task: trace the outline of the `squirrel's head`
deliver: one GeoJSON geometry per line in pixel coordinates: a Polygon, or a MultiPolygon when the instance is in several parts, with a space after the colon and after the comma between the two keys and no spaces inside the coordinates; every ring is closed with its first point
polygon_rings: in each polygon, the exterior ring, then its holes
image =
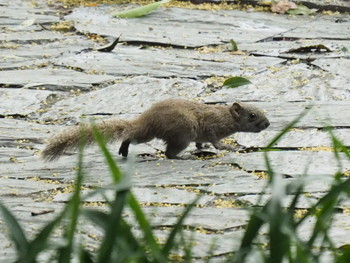
{"type": "Polygon", "coordinates": [[[259,109],[251,105],[248,105],[240,103],[234,103],[230,108],[231,113],[238,124],[238,131],[243,132],[254,132],[256,133],[261,131],[267,128],[270,124],[269,120],[267,118],[263,112],[259,109]]]}

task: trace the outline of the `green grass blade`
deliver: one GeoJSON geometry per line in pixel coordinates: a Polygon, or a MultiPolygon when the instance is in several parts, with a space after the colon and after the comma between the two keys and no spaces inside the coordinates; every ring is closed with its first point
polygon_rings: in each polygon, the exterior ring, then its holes
{"type": "Polygon", "coordinates": [[[287,125],[286,125],[280,133],[274,137],[266,147],[268,149],[273,147],[284,135],[300,121],[311,109],[313,107],[309,107],[304,110],[293,120],[287,125]]]}
{"type": "Polygon", "coordinates": [[[231,51],[236,52],[234,51],[238,51],[238,47],[236,42],[232,39],[230,39],[231,49],[231,51]]]}
{"type": "Polygon", "coordinates": [[[142,210],[140,205],[135,197],[131,192],[129,196],[129,201],[128,203],[134,214],[143,234],[146,244],[150,247],[152,254],[158,262],[165,262],[166,258],[162,255],[161,250],[156,240],[153,232],[151,227],[142,210]]]}
{"type": "Polygon", "coordinates": [[[158,2],[157,2],[146,5],[139,7],[123,11],[114,12],[113,11],[112,16],[122,18],[135,18],[147,15],[151,12],[158,8],[163,4],[167,3],[168,2],[172,0],[163,0],[158,2]]]}
{"type": "Polygon", "coordinates": [[[102,242],[98,254],[98,258],[97,262],[104,263],[111,262],[111,257],[113,248],[115,244],[116,237],[119,233],[119,228],[123,209],[125,205],[129,191],[130,190],[121,191],[116,193],[115,199],[111,207],[111,212],[107,220],[107,222],[104,240],[102,242]]]}
{"type": "Polygon", "coordinates": [[[270,248],[270,259],[267,261],[273,263],[278,263],[283,262],[283,258],[287,253],[289,249],[290,241],[290,236],[286,234],[290,226],[288,225],[289,221],[287,217],[287,213],[285,213],[283,208],[281,204],[281,200],[286,197],[285,192],[285,187],[280,176],[276,176],[272,182],[272,196],[268,204],[266,218],[268,218],[269,230],[270,248]]]}
{"type": "Polygon", "coordinates": [[[198,201],[200,198],[200,196],[198,196],[193,202],[186,207],[184,211],[181,215],[177,222],[174,226],[167,239],[167,240],[162,249],[163,255],[164,257],[168,257],[169,254],[171,250],[175,244],[175,238],[178,233],[178,232],[182,230],[183,223],[185,219],[188,215],[189,213],[198,201]]]}
{"type": "Polygon", "coordinates": [[[93,130],[95,139],[99,146],[102,151],[102,152],[106,159],[108,165],[111,172],[112,178],[114,183],[117,184],[121,182],[122,178],[122,174],[120,170],[106,146],[106,143],[101,133],[95,125],[93,125],[93,130]]]}
{"type": "Polygon", "coordinates": [[[350,245],[348,244],[341,247],[341,255],[337,258],[336,263],[346,263],[350,262],[350,245]]]}
{"type": "Polygon", "coordinates": [[[347,158],[350,159],[350,152],[348,148],[335,136],[332,130],[327,131],[330,133],[333,145],[335,155],[337,153],[336,158],[339,159],[339,157],[338,153],[340,152],[344,153],[347,158]]]}
{"type": "Polygon", "coordinates": [[[68,211],[69,221],[68,227],[65,234],[67,241],[67,245],[61,248],[58,261],[63,263],[70,262],[71,258],[71,254],[73,253],[74,243],[74,238],[76,231],[79,214],[79,210],[81,199],[81,189],[83,182],[83,151],[85,146],[86,138],[82,128],[80,143],[79,146],[78,165],[77,176],[75,186],[75,190],[67,206],[68,211]]]}
{"type": "Polygon", "coordinates": [[[52,221],[47,224],[33,240],[29,242],[29,250],[27,255],[25,259],[25,262],[35,262],[37,257],[39,253],[46,249],[48,246],[48,239],[55,228],[61,221],[62,219],[65,215],[67,211],[68,206],[66,206],[64,210],[52,221]]]}
{"type": "Polygon", "coordinates": [[[339,200],[340,195],[349,191],[350,185],[350,179],[349,179],[332,187],[330,191],[326,195],[320,199],[314,207],[315,211],[317,208],[317,220],[312,234],[310,239],[308,243],[310,247],[314,244],[313,243],[319,235],[327,231],[332,218],[333,217],[335,208],[339,200]]]}
{"type": "Polygon", "coordinates": [[[183,250],[183,259],[182,259],[184,263],[192,263],[193,261],[193,240],[193,232],[192,235],[190,238],[187,238],[181,228],[180,228],[179,232],[180,238],[180,244],[183,250]]]}
{"type": "Polygon", "coordinates": [[[92,255],[86,250],[82,247],[80,249],[79,262],[84,263],[94,263],[92,255]]]}
{"type": "Polygon", "coordinates": [[[247,79],[243,77],[232,77],[230,78],[225,80],[223,84],[224,87],[229,88],[234,88],[245,85],[251,84],[251,82],[247,79]]]}
{"type": "MultiPolygon", "coordinates": [[[[135,237],[131,230],[131,227],[126,223],[124,219],[121,218],[120,223],[119,221],[120,227],[120,231],[117,237],[117,238],[122,237],[129,244],[129,248],[130,248],[135,251],[142,247],[142,246],[135,237]]],[[[108,221],[109,215],[101,211],[94,210],[88,209],[82,209],[82,214],[97,225],[106,231],[108,226],[108,221]]]]}
{"type": "MultiPolygon", "coordinates": [[[[132,193],[129,193],[128,198],[128,204],[132,210],[144,236],[145,241],[147,245],[151,250],[153,256],[160,262],[165,259],[161,256],[161,251],[159,246],[152,231],[152,229],[141,208],[137,200],[132,193]]],[[[112,156],[108,150],[105,142],[101,134],[95,126],[93,126],[94,136],[104,155],[111,171],[113,178],[114,183],[120,183],[122,179],[122,175],[112,156]]]]}
{"type": "Polygon", "coordinates": [[[265,213],[269,202],[263,207],[262,212],[254,211],[249,220],[245,233],[241,241],[241,244],[238,251],[234,254],[232,262],[238,263],[245,262],[245,260],[247,256],[251,251],[254,245],[254,241],[257,237],[261,228],[265,223],[263,219],[265,213]]]}
{"type": "Polygon", "coordinates": [[[18,255],[18,258],[24,260],[28,252],[28,246],[29,244],[24,232],[19,224],[17,220],[9,210],[1,203],[0,204],[0,211],[2,215],[3,219],[6,224],[10,234],[10,237],[13,241],[15,243],[18,255]]]}
{"type": "Polygon", "coordinates": [[[268,153],[271,148],[291,129],[292,128],[308,113],[311,108],[312,107],[310,107],[306,109],[300,114],[292,121],[279,133],[274,137],[266,147],[267,151],[264,152],[265,166],[266,164],[268,175],[269,173],[269,183],[271,183],[273,179],[274,175],[274,172],[271,165],[271,161],[269,160],[268,153]]]}
{"type": "Polygon", "coordinates": [[[81,210],[81,214],[97,225],[105,230],[107,229],[108,216],[109,215],[101,211],[89,209],[84,208],[81,210]]]}

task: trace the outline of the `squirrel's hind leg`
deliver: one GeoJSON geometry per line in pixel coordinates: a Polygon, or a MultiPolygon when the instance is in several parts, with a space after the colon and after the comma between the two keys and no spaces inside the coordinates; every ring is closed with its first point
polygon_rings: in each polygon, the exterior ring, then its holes
{"type": "Polygon", "coordinates": [[[178,159],[180,158],[176,155],[178,154],[182,151],[187,148],[187,147],[190,143],[190,141],[182,141],[173,140],[169,141],[166,141],[167,145],[165,153],[166,157],[170,159],[178,159]]]}
{"type": "Polygon", "coordinates": [[[128,153],[129,146],[130,144],[130,140],[126,140],[124,141],[123,141],[119,149],[119,155],[122,155],[123,157],[127,157],[128,153]]]}

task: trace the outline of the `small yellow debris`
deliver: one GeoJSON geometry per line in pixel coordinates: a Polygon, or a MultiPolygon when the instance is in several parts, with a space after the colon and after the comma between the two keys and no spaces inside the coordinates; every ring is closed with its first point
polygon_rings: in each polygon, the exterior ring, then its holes
{"type": "Polygon", "coordinates": [[[223,143],[231,145],[237,145],[237,140],[236,140],[232,138],[226,138],[220,141],[224,142],[223,143]]]}
{"type": "Polygon", "coordinates": [[[299,219],[305,216],[308,212],[308,210],[306,209],[299,209],[295,211],[294,216],[295,218],[299,219]]]}
{"type": "Polygon", "coordinates": [[[9,160],[10,162],[15,163],[23,163],[23,161],[19,161],[16,157],[12,156],[9,158],[9,160]]]}
{"type": "Polygon", "coordinates": [[[56,31],[67,32],[72,31],[74,28],[74,22],[72,21],[65,21],[61,22],[51,25],[51,29],[56,31]]]}
{"type": "Polygon", "coordinates": [[[329,146],[317,146],[313,147],[304,147],[298,148],[298,150],[305,151],[317,152],[321,151],[325,151],[330,152],[334,151],[334,148],[329,146]]]}
{"type": "Polygon", "coordinates": [[[234,208],[241,207],[241,203],[240,205],[239,202],[234,199],[222,200],[224,199],[216,199],[218,200],[214,200],[214,206],[217,208],[234,208]]]}
{"type": "Polygon", "coordinates": [[[343,176],[350,177],[350,170],[346,170],[348,171],[343,172],[343,176]]]}
{"type": "Polygon", "coordinates": [[[104,202],[99,202],[95,201],[97,202],[85,202],[84,201],[83,206],[88,207],[103,207],[108,206],[108,204],[104,202]]]}
{"type": "Polygon", "coordinates": [[[269,176],[267,172],[263,171],[256,172],[254,171],[251,173],[256,176],[260,179],[266,180],[269,179],[269,176]]]}
{"type": "Polygon", "coordinates": [[[202,46],[204,47],[197,48],[197,50],[200,54],[217,53],[223,52],[223,47],[221,46],[202,46]]]}

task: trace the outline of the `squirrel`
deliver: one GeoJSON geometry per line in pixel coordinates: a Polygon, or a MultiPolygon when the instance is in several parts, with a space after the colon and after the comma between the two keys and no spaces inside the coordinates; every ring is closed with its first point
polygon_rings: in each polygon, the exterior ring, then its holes
{"type": "MultiPolygon", "coordinates": [[[[107,141],[122,141],[118,154],[127,157],[130,143],[134,144],[145,143],[150,141],[155,138],[163,140],[166,144],[166,149],[165,154],[168,159],[176,159],[178,154],[186,148],[191,142],[195,142],[198,149],[202,149],[202,143],[210,142],[216,149],[233,151],[238,149],[229,145],[222,144],[220,140],[236,132],[250,132],[257,133],[265,129],[270,125],[269,121],[263,112],[254,106],[236,102],[231,105],[220,105],[204,104],[181,99],[168,99],[156,103],[136,118],[132,120],[126,120],[114,118],[104,120],[96,124],[96,126],[107,141]]],[[[78,148],[81,135],[84,135],[86,144],[89,145],[94,142],[93,127],[89,124],[84,124],[69,128],[49,139],[48,144],[42,152],[42,157],[49,161],[57,159],[68,150],[78,148]]]]}

